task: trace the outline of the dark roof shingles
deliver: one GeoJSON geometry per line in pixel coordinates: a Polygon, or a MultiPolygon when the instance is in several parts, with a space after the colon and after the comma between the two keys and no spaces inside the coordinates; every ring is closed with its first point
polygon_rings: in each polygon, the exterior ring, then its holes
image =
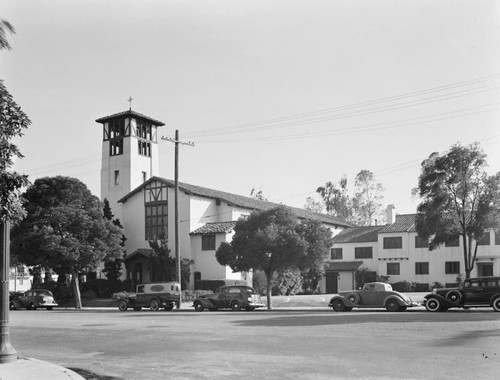
{"type": "Polygon", "coordinates": [[[333,243],[355,243],[370,242],[374,242],[378,241],[378,232],[385,226],[365,226],[361,227],[357,227],[347,228],[335,236],[333,238],[333,243]]]}
{"type": "Polygon", "coordinates": [[[150,122],[154,125],[159,126],[163,126],[166,124],[165,123],[142,114],[131,110],[121,112],[117,113],[94,120],[98,123],[104,123],[112,119],[125,116],[130,116],[134,117],[141,118],[150,122]]]}
{"type": "MultiPolygon", "coordinates": [[[[179,189],[188,194],[215,199],[219,199],[227,204],[252,210],[264,211],[281,205],[279,204],[258,199],[234,194],[185,183],[179,183],[179,189]]],[[[352,224],[340,218],[324,214],[317,213],[299,208],[282,205],[290,208],[294,212],[298,218],[319,220],[323,223],[345,227],[352,227],[352,224]]],[[[126,202],[127,199],[139,191],[150,182],[155,181],[160,181],[171,187],[175,187],[175,181],[159,177],[153,177],[120,199],[119,202],[126,202]]]]}

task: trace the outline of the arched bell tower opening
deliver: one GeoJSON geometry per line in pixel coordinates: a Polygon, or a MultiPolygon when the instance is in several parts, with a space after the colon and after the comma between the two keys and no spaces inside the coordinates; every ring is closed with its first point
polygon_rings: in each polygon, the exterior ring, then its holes
{"type": "Polygon", "coordinates": [[[108,199],[113,215],[123,221],[120,208],[117,203],[121,198],[153,176],[159,176],[159,157],[157,128],[166,125],[159,121],[129,109],[129,110],[100,118],[95,121],[103,125],[103,132],[101,178],[101,200],[108,199]]]}

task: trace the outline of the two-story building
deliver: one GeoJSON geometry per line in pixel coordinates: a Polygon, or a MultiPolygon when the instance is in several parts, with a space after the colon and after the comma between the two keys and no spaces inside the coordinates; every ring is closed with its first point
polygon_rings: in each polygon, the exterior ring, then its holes
{"type": "MultiPolygon", "coordinates": [[[[444,285],[456,283],[456,277],[465,275],[463,259],[463,241],[458,239],[431,251],[428,247],[428,242],[418,236],[415,225],[416,214],[395,215],[394,206],[389,205],[387,211],[387,224],[382,226],[356,227],[348,228],[342,231],[334,237],[334,244],[331,250],[330,258],[327,262],[327,271],[324,284],[327,293],[333,293],[339,290],[353,289],[356,285],[355,274],[364,271],[381,276],[387,276],[390,283],[405,281],[410,283],[425,284],[440,283],[444,285]]],[[[500,235],[498,231],[490,230],[478,243],[478,249],[474,269],[471,276],[483,276],[500,275],[500,235]]]]}

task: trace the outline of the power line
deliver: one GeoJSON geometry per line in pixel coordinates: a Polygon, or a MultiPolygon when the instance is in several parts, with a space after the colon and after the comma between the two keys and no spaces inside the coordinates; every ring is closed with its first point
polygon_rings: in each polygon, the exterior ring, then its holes
{"type": "Polygon", "coordinates": [[[499,77],[500,75],[494,75],[483,78],[460,82],[453,84],[387,97],[371,101],[363,102],[350,105],[337,107],[293,115],[247,123],[236,124],[219,128],[190,131],[187,136],[194,136],[199,137],[207,135],[228,134],[243,133],[265,129],[280,128],[292,125],[298,125],[313,122],[329,121],[334,119],[359,116],[363,116],[375,113],[382,112],[419,105],[433,103],[439,101],[447,100],[468,95],[472,95],[498,89],[497,83],[487,83],[475,88],[467,88],[449,93],[433,95],[418,99],[408,100],[402,103],[393,103],[379,106],[381,104],[409,98],[413,96],[420,96],[471,85],[475,85],[499,77]],[[365,107],[376,105],[378,107],[367,108],[365,107]],[[337,113],[333,115],[322,116],[320,115],[337,113]],[[358,108],[363,108],[360,110],[355,110],[358,108]]]}

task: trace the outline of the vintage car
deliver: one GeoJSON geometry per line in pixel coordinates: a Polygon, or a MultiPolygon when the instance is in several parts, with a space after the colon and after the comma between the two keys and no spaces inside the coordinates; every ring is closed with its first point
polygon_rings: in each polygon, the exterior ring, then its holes
{"type": "Polygon", "coordinates": [[[34,290],[30,290],[25,292],[20,295],[11,294],[12,298],[10,297],[9,305],[9,309],[14,310],[20,308],[25,308],[29,310],[35,310],[38,308],[46,308],[47,310],[51,310],[58,304],[54,301],[54,297],[51,291],[43,289],[36,289],[34,290]]]}
{"type": "Polygon", "coordinates": [[[500,311],[500,277],[494,277],[482,277],[466,279],[460,286],[451,288],[438,288],[433,290],[433,292],[424,297],[424,304],[427,310],[431,312],[442,312],[446,311],[450,308],[490,307],[496,311],[500,311]]]}
{"type": "Polygon", "coordinates": [[[379,282],[373,282],[371,283],[366,283],[361,290],[355,290],[340,292],[331,298],[328,306],[337,311],[349,311],[353,308],[385,308],[389,311],[393,312],[398,311],[403,311],[410,307],[418,306],[419,304],[409,297],[405,295],[393,290],[390,284],[379,282]]]}
{"type": "Polygon", "coordinates": [[[18,301],[18,298],[23,295],[23,292],[11,291],[9,291],[9,308],[10,310],[14,310],[20,308],[20,305],[18,301]]]}
{"type": "Polygon", "coordinates": [[[120,311],[126,311],[129,307],[136,311],[140,311],[143,307],[148,308],[153,311],[157,311],[163,308],[165,311],[171,311],[175,306],[180,307],[180,287],[178,282],[161,282],[156,283],[152,283],[137,285],[136,289],[136,293],[128,293],[119,297],[118,307],[120,311]]]}
{"type": "Polygon", "coordinates": [[[265,306],[261,300],[260,295],[256,294],[252,287],[240,285],[236,285],[232,286],[224,286],[220,287],[213,293],[202,295],[196,298],[193,303],[194,310],[201,312],[206,308],[212,311],[229,308],[234,311],[238,311],[242,309],[249,311],[253,311],[257,308],[265,306]]]}

